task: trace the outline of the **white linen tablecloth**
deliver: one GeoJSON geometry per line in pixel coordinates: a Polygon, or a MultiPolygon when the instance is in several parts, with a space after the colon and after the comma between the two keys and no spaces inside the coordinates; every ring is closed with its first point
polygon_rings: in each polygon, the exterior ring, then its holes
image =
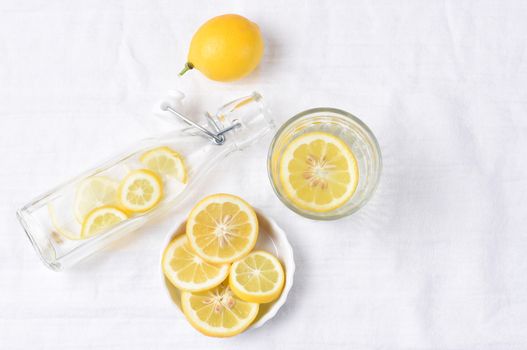
{"type": "Polygon", "coordinates": [[[527,1],[268,1],[262,2],[152,1],[0,1],[0,349],[462,349],[527,349],[527,1]],[[191,328],[163,292],[159,274],[159,260],[163,237],[184,217],[189,207],[137,232],[133,237],[62,274],[49,271],[38,260],[15,217],[15,210],[35,196],[158,130],[149,111],[169,88],[184,88],[195,111],[213,110],[221,103],[257,89],[264,95],[279,124],[303,109],[320,106],[342,107],[363,119],[377,135],[385,159],[380,189],[368,205],[350,218],[332,222],[313,222],[288,211],[275,196],[268,182],[265,164],[269,138],[243,153],[236,154],[220,165],[199,190],[196,198],[219,191],[239,194],[274,218],[286,231],[294,247],[297,269],[294,286],[286,305],[266,327],[226,340],[206,338],[191,328]],[[233,84],[212,83],[193,70],[178,83],[177,74],[185,61],[188,44],[195,29],[211,16],[232,12],[245,15],[259,24],[266,40],[266,53],[260,68],[249,78],[233,84]]]}

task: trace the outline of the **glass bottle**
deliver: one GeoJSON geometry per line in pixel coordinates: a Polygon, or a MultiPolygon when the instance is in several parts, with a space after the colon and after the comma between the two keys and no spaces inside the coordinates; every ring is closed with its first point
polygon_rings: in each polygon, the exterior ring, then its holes
{"type": "Polygon", "coordinates": [[[46,266],[57,271],[71,266],[112,242],[135,230],[154,218],[175,208],[191,196],[194,188],[216,164],[234,151],[243,150],[257,141],[275,127],[263,103],[261,95],[255,93],[231,102],[220,108],[214,116],[206,114],[206,125],[195,123],[178,112],[178,108],[174,103],[164,102],[161,108],[177,118],[189,124],[188,128],[140,141],[137,146],[92,169],[87,171],[31,201],[17,211],[18,218],[37,253],[46,266]],[[74,205],[81,184],[95,177],[107,179],[117,183],[133,170],[145,168],[145,164],[140,159],[144,153],[160,147],[167,147],[181,156],[187,173],[185,181],[160,174],[163,194],[161,200],[150,210],[144,213],[129,214],[128,218],[88,238],[81,237],[82,219],[75,215],[74,205]]]}

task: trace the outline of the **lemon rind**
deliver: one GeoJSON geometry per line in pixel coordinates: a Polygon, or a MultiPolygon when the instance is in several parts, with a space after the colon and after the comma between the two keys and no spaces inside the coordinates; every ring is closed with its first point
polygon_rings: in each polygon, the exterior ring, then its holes
{"type": "Polygon", "coordinates": [[[296,206],[302,210],[319,213],[327,213],[339,208],[349,201],[355,192],[358,186],[359,178],[358,163],[355,156],[348,145],[338,137],[330,133],[317,131],[307,133],[297,138],[290,143],[285,150],[280,162],[280,181],[283,188],[285,197],[289,200],[296,206]],[[290,184],[288,180],[289,173],[288,168],[288,164],[293,158],[294,151],[302,144],[308,144],[318,139],[329,140],[333,143],[339,145],[343,155],[354,170],[349,173],[354,176],[353,185],[349,188],[345,195],[340,197],[325,205],[314,205],[301,199],[296,195],[296,191],[290,184]],[[305,140],[309,138],[312,141],[305,140]]]}
{"type": "Polygon", "coordinates": [[[195,311],[190,306],[189,300],[192,295],[192,292],[184,291],[181,294],[181,304],[182,310],[188,322],[198,331],[207,336],[224,338],[225,337],[231,337],[239,334],[246,330],[251,325],[258,315],[259,307],[258,303],[244,302],[252,305],[251,313],[248,318],[244,319],[244,323],[241,323],[237,328],[213,327],[209,326],[206,322],[200,320],[196,315],[195,311]]]}
{"type": "Polygon", "coordinates": [[[231,263],[242,258],[251,252],[255,245],[258,238],[259,226],[257,215],[251,205],[241,198],[231,194],[219,193],[217,194],[209,195],[197,203],[191,211],[187,219],[186,232],[190,245],[197,255],[210,263],[217,264],[231,263]],[[211,203],[225,203],[225,202],[234,201],[240,208],[242,210],[252,218],[251,222],[254,229],[254,233],[250,242],[244,249],[239,251],[234,255],[228,258],[219,258],[205,254],[202,249],[198,246],[192,233],[197,214],[203,210],[205,206],[211,203]]]}
{"type": "Polygon", "coordinates": [[[285,282],[285,273],[282,265],[278,259],[273,255],[267,252],[260,250],[252,252],[244,258],[234,262],[231,266],[229,276],[229,285],[234,294],[239,298],[247,302],[268,303],[277,300],[281,295],[285,282]],[[272,262],[279,274],[279,281],[277,282],[272,290],[266,293],[251,292],[246,290],[244,286],[238,282],[234,272],[238,265],[243,262],[243,260],[252,255],[263,255],[272,262]]]}
{"type": "Polygon", "coordinates": [[[227,277],[229,273],[229,265],[227,264],[221,266],[220,274],[214,278],[207,280],[208,284],[204,283],[199,284],[192,282],[181,281],[181,280],[175,278],[173,273],[169,272],[169,260],[167,262],[169,251],[175,251],[179,247],[185,244],[186,235],[180,235],[172,241],[168,245],[163,253],[162,261],[162,265],[163,273],[172,284],[177,288],[183,291],[198,292],[205,291],[216,287],[222,283],[227,277]]]}
{"type": "Polygon", "coordinates": [[[87,239],[98,235],[111,227],[106,228],[101,232],[94,234],[90,234],[86,231],[89,229],[89,225],[92,220],[92,218],[97,212],[107,210],[111,210],[116,216],[120,216],[121,222],[129,218],[125,212],[114,206],[103,206],[94,209],[87,214],[82,225],[81,230],[81,239],[87,239]]]}
{"type": "MultiPolygon", "coordinates": [[[[182,172],[182,178],[175,177],[170,174],[165,175],[176,178],[179,181],[184,184],[186,184],[188,180],[188,175],[185,162],[183,156],[174,150],[167,146],[161,146],[156,148],[151,149],[142,154],[139,159],[141,163],[143,163],[146,167],[148,161],[151,157],[155,156],[156,153],[161,152],[165,153],[179,161],[181,166],[180,168],[182,172]]],[[[166,173],[160,174],[162,175],[166,173]]]]}
{"type": "Polygon", "coordinates": [[[130,171],[121,181],[119,185],[117,193],[118,197],[118,202],[121,207],[127,211],[131,213],[144,213],[152,209],[162,200],[163,196],[163,185],[162,180],[158,174],[153,171],[149,169],[135,169],[137,170],[130,171]],[[124,200],[125,196],[125,187],[130,179],[139,174],[141,174],[152,179],[154,184],[157,186],[157,191],[158,195],[154,201],[147,206],[142,207],[138,206],[132,206],[124,200]]]}
{"type": "Polygon", "coordinates": [[[81,193],[89,184],[89,182],[96,181],[101,181],[105,182],[109,186],[113,186],[116,193],[116,195],[113,202],[109,202],[99,206],[98,207],[105,205],[113,205],[117,203],[117,193],[119,182],[115,180],[105,176],[96,175],[98,176],[94,176],[84,179],[78,186],[75,195],[74,210],[75,218],[81,225],[84,219],[90,211],[96,208],[95,206],[89,210],[83,215],[79,212],[79,205],[81,201],[82,197],[81,193]]]}

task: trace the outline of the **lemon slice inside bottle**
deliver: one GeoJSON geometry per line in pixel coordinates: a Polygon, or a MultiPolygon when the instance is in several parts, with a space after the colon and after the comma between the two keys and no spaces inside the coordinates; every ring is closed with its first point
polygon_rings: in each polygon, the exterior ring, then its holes
{"type": "Polygon", "coordinates": [[[107,230],[121,222],[127,219],[127,215],[122,211],[115,207],[109,206],[105,206],[92,210],[86,217],[82,225],[81,234],[81,238],[84,239],[92,237],[107,230]]]}
{"type": "Polygon", "coordinates": [[[332,134],[324,132],[308,132],[293,140],[286,148],[282,156],[280,164],[280,181],[286,196],[292,203],[303,210],[322,213],[334,210],[344,205],[353,196],[358,184],[358,167],[356,159],[348,145],[340,138],[332,134]]]}
{"type": "Polygon", "coordinates": [[[120,183],[118,191],[118,197],[120,205],[129,212],[142,213],[151,209],[157,205],[162,198],[163,188],[162,182],[159,175],[148,169],[139,169],[130,172],[120,183]]]}
{"type": "Polygon", "coordinates": [[[149,169],[161,175],[165,175],[174,178],[183,183],[187,183],[187,173],[183,158],[180,154],[168,147],[163,146],[161,147],[155,148],[146,152],[140,157],[140,161],[149,169]]]}
{"type": "Polygon", "coordinates": [[[115,205],[117,202],[117,194],[118,182],[103,176],[94,176],[86,179],[79,184],[75,197],[74,206],[75,217],[79,223],[83,222],[86,215],[92,210],[96,208],[108,205],[115,205]]]}
{"type": "MultiPolygon", "coordinates": [[[[50,203],[46,206],[48,207],[48,212],[53,229],[53,231],[59,234],[60,236],[69,240],[82,240],[80,225],[73,217],[69,220],[65,220],[58,214],[56,209],[54,203],[50,203]]],[[[52,236],[54,235],[52,232],[52,236]]]]}

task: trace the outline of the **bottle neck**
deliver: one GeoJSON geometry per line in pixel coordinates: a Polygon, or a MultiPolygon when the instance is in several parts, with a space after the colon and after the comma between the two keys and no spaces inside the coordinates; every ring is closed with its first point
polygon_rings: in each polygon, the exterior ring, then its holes
{"type": "Polygon", "coordinates": [[[233,142],[237,148],[241,150],[250,146],[259,140],[269,132],[274,129],[275,125],[265,104],[261,95],[254,91],[251,95],[240,98],[229,103],[220,108],[212,118],[224,130],[231,128],[230,130],[224,133],[226,143],[233,142]]]}

